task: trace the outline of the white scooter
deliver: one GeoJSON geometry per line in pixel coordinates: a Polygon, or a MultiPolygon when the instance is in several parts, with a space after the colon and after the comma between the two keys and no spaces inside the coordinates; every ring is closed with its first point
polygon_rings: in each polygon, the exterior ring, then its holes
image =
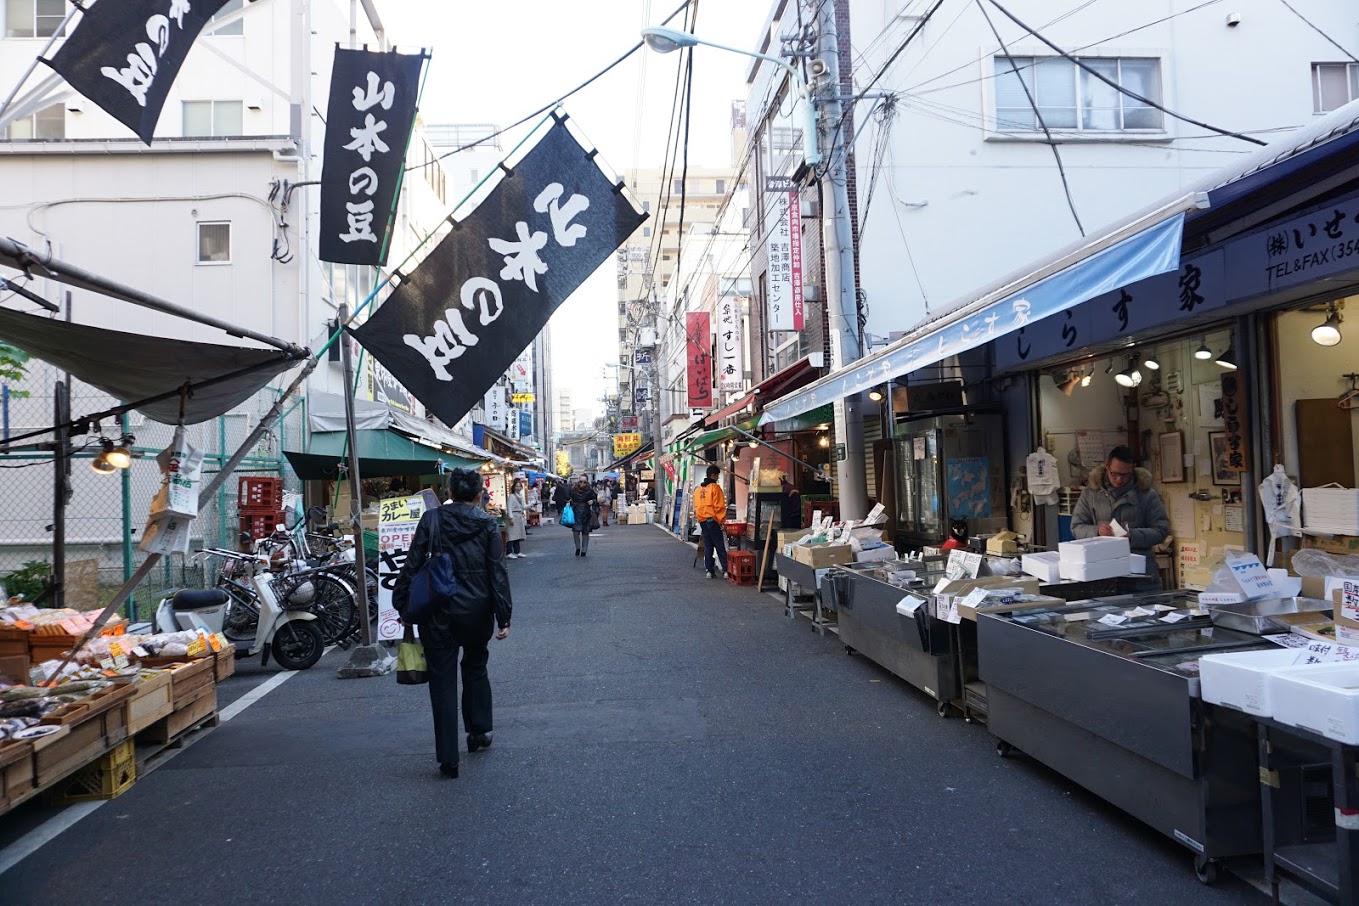
{"type": "MultiPolygon", "coordinates": [[[[284,669],[300,670],[312,667],[324,653],[324,638],[315,614],[303,609],[281,606],[272,576],[268,571],[268,558],[264,557],[250,581],[258,601],[259,617],[254,642],[236,642],[237,656],[261,654],[261,665],[267,664],[270,653],[284,669]]],[[[180,590],[160,601],[154,621],[158,631],[167,633],[185,630],[202,630],[210,634],[221,632],[230,600],[227,591],[221,588],[180,590]]],[[[295,590],[288,599],[300,599],[295,590]]]]}

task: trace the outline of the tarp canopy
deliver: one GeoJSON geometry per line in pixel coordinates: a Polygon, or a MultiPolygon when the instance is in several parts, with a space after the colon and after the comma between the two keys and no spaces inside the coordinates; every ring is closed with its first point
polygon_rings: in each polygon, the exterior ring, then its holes
{"type": "Polygon", "coordinates": [[[128,333],[0,309],[0,338],[30,355],[71,373],[78,379],[135,408],[149,418],[165,424],[177,424],[180,416],[180,388],[189,382],[191,391],[186,401],[183,421],[187,424],[201,423],[224,414],[253,396],[280,373],[300,363],[300,359],[282,350],[243,348],[128,333]]]}
{"type": "MultiPolygon", "coordinates": [[[[336,394],[314,391],[308,395],[308,428],[314,432],[343,432],[347,429],[344,396],[336,394]]],[[[384,403],[355,398],[354,402],[355,430],[383,430],[392,423],[391,409],[384,403]]]]}
{"type": "MultiPolygon", "coordinates": [[[[433,475],[452,468],[477,468],[481,462],[420,443],[393,430],[385,429],[357,431],[355,447],[358,454],[360,474],[365,478],[413,475],[433,475]]],[[[336,479],[342,476],[341,462],[347,462],[344,432],[316,432],[312,434],[308,452],[285,451],[285,455],[300,479],[307,480],[336,479]]]]}

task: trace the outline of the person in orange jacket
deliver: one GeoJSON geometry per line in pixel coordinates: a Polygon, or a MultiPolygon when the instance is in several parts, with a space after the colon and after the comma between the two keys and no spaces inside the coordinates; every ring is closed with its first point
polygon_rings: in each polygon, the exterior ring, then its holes
{"type": "Polygon", "coordinates": [[[715,464],[707,467],[705,479],[693,495],[695,514],[699,522],[705,550],[705,566],[708,579],[716,578],[714,559],[715,552],[720,562],[724,579],[728,563],[723,534],[727,505],[724,494],[718,481],[721,470],[715,464]]]}

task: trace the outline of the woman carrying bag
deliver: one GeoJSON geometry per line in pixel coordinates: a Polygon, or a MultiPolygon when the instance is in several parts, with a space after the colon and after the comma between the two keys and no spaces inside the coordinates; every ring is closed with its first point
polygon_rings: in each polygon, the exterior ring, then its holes
{"type": "Polygon", "coordinates": [[[590,532],[599,526],[598,507],[597,498],[588,481],[583,478],[576,483],[567,506],[572,513],[570,526],[572,530],[576,556],[587,556],[590,532]]]}
{"type": "Polygon", "coordinates": [[[431,602],[425,613],[415,617],[425,655],[435,731],[436,756],[442,775],[458,777],[458,689],[459,649],[461,657],[463,723],[469,753],[491,746],[492,698],[487,666],[489,638],[506,639],[509,633],[512,602],[499,528],[494,518],[476,506],[484,487],[479,472],[458,468],[448,475],[448,492],[452,502],[422,514],[393,591],[393,603],[405,622],[410,611],[412,582],[428,560],[443,553],[450,556],[457,589],[450,595],[431,602]]]}

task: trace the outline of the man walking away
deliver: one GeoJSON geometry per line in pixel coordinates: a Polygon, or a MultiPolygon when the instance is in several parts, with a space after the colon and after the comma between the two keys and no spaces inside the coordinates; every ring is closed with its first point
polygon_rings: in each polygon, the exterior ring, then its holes
{"type": "Polygon", "coordinates": [[[570,492],[564,479],[556,483],[553,492],[551,500],[557,514],[557,524],[561,524],[563,512],[565,508],[570,500],[570,492]]]}
{"type": "Polygon", "coordinates": [[[705,479],[694,494],[695,515],[699,522],[705,550],[705,565],[707,578],[715,578],[714,552],[720,561],[723,579],[725,578],[728,563],[723,534],[727,504],[719,482],[720,470],[717,465],[707,467],[705,479]]]}

